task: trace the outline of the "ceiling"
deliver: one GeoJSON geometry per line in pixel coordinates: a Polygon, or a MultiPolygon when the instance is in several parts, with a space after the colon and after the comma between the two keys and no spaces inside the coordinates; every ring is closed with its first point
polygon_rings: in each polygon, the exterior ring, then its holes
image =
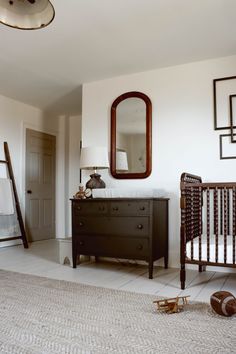
{"type": "Polygon", "coordinates": [[[53,111],[59,114],[77,114],[81,112],[81,85],[85,82],[89,82],[110,77],[195,61],[236,54],[236,0],[52,0],[56,13],[55,21],[46,28],[34,31],[21,31],[0,25],[0,94],[7,96],[48,111],[53,111]]]}

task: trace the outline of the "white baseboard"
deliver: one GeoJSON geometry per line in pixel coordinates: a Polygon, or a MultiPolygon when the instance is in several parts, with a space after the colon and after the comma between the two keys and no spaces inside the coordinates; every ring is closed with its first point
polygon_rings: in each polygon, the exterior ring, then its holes
{"type": "MultiPolygon", "coordinates": [[[[71,266],[73,266],[72,253],[72,238],[57,238],[56,241],[58,241],[59,245],[59,263],[62,264],[67,264],[71,266]]],[[[88,261],[90,260],[90,256],[81,255],[80,258],[81,261],[88,261]]]]}
{"type": "Polygon", "coordinates": [[[8,241],[0,242],[0,248],[10,247],[23,244],[21,240],[11,240],[13,241],[8,241]]]}

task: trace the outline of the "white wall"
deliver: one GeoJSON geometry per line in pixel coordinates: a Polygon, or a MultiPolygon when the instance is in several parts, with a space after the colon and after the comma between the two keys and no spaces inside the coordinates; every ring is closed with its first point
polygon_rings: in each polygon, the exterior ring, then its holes
{"type": "MultiPolygon", "coordinates": [[[[170,266],[179,266],[179,184],[180,174],[185,171],[202,176],[205,181],[236,181],[236,160],[219,160],[219,132],[213,130],[213,79],[223,77],[236,75],[236,56],[193,63],[109,79],[83,85],[82,137],[83,146],[98,145],[110,146],[110,108],[114,99],[121,94],[128,91],[142,91],[150,97],[153,107],[153,128],[152,133],[153,145],[152,162],[153,166],[151,176],[146,179],[138,180],[116,180],[102,170],[102,176],[108,187],[119,187],[128,186],[141,188],[146,187],[158,188],[161,196],[170,197],[170,212],[169,217],[170,237],[170,266]]],[[[236,143],[234,150],[236,155],[236,143]]],[[[84,183],[86,178],[84,173],[84,183]]]]}
{"type": "MultiPolygon", "coordinates": [[[[0,159],[4,159],[3,144],[4,140],[8,142],[19,196],[23,213],[24,215],[24,202],[25,160],[25,129],[29,128],[53,134],[57,136],[57,148],[56,173],[57,177],[56,186],[56,237],[65,237],[65,176],[64,178],[65,170],[64,166],[65,154],[65,125],[66,117],[60,117],[44,116],[43,112],[36,108],[16,101],[0,95],[0,159]]],[[[1,168],[1,173],[3,173],[3,168],[1,168]]]]}
{"type": "Polygon", "coordinates": [[[70,198],[72,198],[79,189],[80,179],[80,151],[81,129],[81,116],[70,116],[68,120],[68,134],[67,157],[66,159],[67,163],[67,180],[66,178],[68,189],[67,187],[66,200],[66,219],[67,223],[66,228],[66,236],[71,237],[71,205],[70,198]]]}

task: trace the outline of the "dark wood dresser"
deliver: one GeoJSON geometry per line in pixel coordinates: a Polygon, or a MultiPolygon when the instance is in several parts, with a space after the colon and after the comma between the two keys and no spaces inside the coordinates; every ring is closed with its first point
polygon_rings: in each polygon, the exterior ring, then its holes
{"type": "Polygon", "coordinates": [[[153,262],[163,257],[165,268],[168,268],[168,198],[145,198],[139,199],[129,198],[102,198],[100,199],[87,199],[83,200],[77,199],[71,199],[72,203],[72,236],[73,266],[75,269],[80,255],[88,255],[129,259],[146,260],[149,265],[149,278],[152,279],[153,273],[153,262]]]}

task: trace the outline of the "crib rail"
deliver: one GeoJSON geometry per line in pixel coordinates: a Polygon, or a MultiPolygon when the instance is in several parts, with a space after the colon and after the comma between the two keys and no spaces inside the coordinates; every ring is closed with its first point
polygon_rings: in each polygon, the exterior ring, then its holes
{"type": "Polygon", "coordinates": [[[197,180],[191,182],[181,179],[181,252],[188,263],[207,264],[213,263],[217,266],[220,262],[223,265],[236,265],[235,254],[236,222],[236,183],[202,183],[197,180]],[[186,244],[189,243],[188,248],[188,255],[186,258],[186,244]],[[219,251],[224,253],[219,255],[219,251]]]}
{"type": "Polygon", "coordinates": [[[184,172],[181,176],[180,188],[181,192],[180,206],[181,210],[181,226],[180,230],[181,236],[181,270],[180,274],[181,280],[181,288],[184,289],[185,285],[185,263],[199,264],[199,270],[202,271],[202,266],[207,265],[230,267],[236,267],[236,183],[231,182],[227,183],[202,183],[201,177],[193,175],[184,172]]]}
{"type": "Polygon", "coordinates": [[[214,188],[223,189],[230,189],[235,188],[236,184],[236,183],[230,183],[232,182],[224,183],[199,183],[197,182],[193,184],[194,183],[191,183],[181,182],[181,189],[190,188],[192,187],[197,188],[201,187],[203,189],[216,189],[214,188]]]}

